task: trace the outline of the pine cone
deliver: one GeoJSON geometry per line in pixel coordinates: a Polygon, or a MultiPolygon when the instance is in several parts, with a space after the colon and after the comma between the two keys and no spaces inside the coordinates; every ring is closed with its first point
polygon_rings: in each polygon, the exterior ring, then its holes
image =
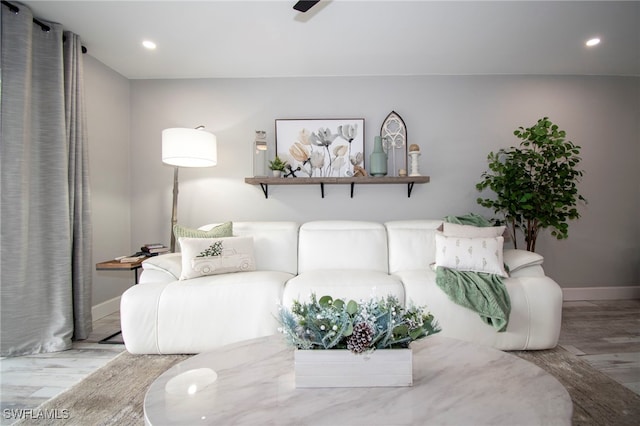
{"type": "Polygon", "coordinates": [[[366,351],[371,343],[372,342],[374,333],[372,328],[366,323],[359,323],[354,326],[353,333],[348,337],[347,342],[347,349],[355,353],[362,353],[366,351]]]}

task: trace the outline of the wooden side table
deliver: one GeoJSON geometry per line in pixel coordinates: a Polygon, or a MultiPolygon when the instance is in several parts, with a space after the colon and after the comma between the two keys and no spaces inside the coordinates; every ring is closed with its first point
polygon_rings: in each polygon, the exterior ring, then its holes
{"type": "Polygon", "coordinates": [[[135,284],[138,284],[139,277],[138,275],[138,271],[142,266],[142,262],[147,258],[143,258],[135,262],[129,263],[122,263],[117,260],[112,260],[96,263],[96,270],[119,270],[123,271],[132,270],[134,271],[134,278],[135,284]]]}
{"type": "MultiPolygon", "coordinates": [[[[138,284],[139,280],[139,275],[138,273],[142,266],[142,262],[147,258],[143,258],[135,262],[127,263],[123,263],[118,260],[112,260],[100,262],[96,264],[96,270],[99,271],[107,270],[112,271],[134,271],[134,284],[138,284]]],[[[118,331],[103,339],[98,342],[104,344],[121,344],[125,342],[109,342],[109,340],[121,333],[121,330],[118,331]]]]}

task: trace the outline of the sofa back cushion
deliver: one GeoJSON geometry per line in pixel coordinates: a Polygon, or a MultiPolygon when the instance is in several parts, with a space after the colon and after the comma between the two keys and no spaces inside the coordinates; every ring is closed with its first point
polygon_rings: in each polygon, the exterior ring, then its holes
{"type": "Polygon", "coordinates": [[[388,238],[389,250],[389,272],[394,273],[401,271],[427,269],[431,263],[435,262],[435,234],[443,222],[439,220],[408,220],[404,221],[394,221],[385,223],[388,238]]]}
{"type": "MultiPolygon", "coordinates": [[[[287,272],[293,274],[297,274],[298,257],[298,231],[299,225],[295,222],[282,221],[280,222],[237,222],[233,221],[233,236],[244,237],[253,237],[253,245],[256,267],[257,270],[266,270],[287,272]]],[[[198,229],[205,230],[213,228],[216,224],[209,224],[198,229]]]]}
{"type": "Polygon", "coordinates": [[[370,270],[388,273],[388,262],[387,239],[385,228],[381,223],[358,221],[317,221],[305,223],[300,227],[299,242],[298,273],[321,270],[370,270]]]}

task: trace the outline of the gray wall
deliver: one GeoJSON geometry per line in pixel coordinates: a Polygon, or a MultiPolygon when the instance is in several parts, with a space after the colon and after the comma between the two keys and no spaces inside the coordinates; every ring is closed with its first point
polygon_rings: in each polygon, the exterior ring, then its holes
{"type": "Polygon", "coordinates": [[[556,76],[411,76],[405,77],[145,80],[131,81],[132,239],[134,245],[156,240],[168,242],[171,201],[172,169],[161,162],[161,130],[168,127],[193,127],[202,124],[218,136],[218,167],[207,169],[181,169],[178,222],[191,226],[226,220],[274,220],[357,219],[381,221],[397,219],[431,218],[475,212],[487,215],[491,213],[477,205],[475,185],[486,168],[487,152],[518,143],[511,132],[519,126],[529,126],[546,115],[568,132],[569,138],[582,147],[584,178],[579,188],[590,204],[579,208],[583,217],[570,225],[570,238],[565,241],[554,240],[547,232],[541,235],[537,250],[544,255],[547,273],[565,287],[616,286],[640,284],[640,229],[637,221],[640,213],[640,173],[637,165],[640,158],[640,78],[556,76]],[[405,187],[393,185],[357,186],[355,197],[350,200],[347,186],[326,186],[326,198],[322,199],[317,186],[271,187],[268,201],[258,187],[245,184],[243,178],[252,174],[251,149],[255,129],[266,129],[271,143],[274,138],[274,118],[365,118],[366,151],[371,152],[373,139],[388,112],[396,110],[407,123],[409,142],[421,145],[420,170],[431,177],[431,183],[415,187],[412,197],[408,200],[405,187]]]}
{"type": "MultiPolygon", "coordinates": [[[[210,169],[180,169],[179,222],[190,227],[227,220],[280,220],[355,219],[379,221],[436,217],[474,212],[490,216],[491,212],[478,206],[475,186],[486,167],[487,152],[518,143],[512,133],[518,126],[529,126],[546,115],[568,132],[569,139],[581,146],[585,176],[579,188],[590,204],[579,207],[583,218],[571,223],[569,240],[557,241],[545,232],[539,237],[538,252],[545,256],[545,270],[563,287],[627,286],[640,284],[640,173],[637,167],[640,157],[640,78],[572,76],[414,76],[400,77],[148,80],[114,81],[95,70],[94,80],[109,80],[102,93],[109,101],[89,112],[107,129],[100,142],[92,140],[92,147],[103,143],[129,150],[127,154],[107,150],[93,165],[92,177],[118,180],[99,188],[94,181],[94,206],[98,199],[118,212],[94,212],[96,247],[111,240],[109,256],[119,255],[124,240],[130,244],[129,251],[136,251],[142,243],[160,241],[168,244],[173,170],[161,162],[161,130],[170,127],[195,127],[202,124],[218,136],[218,165],[210,169]],[[318,186],[270,187],[270,199],[265,199],[259,187],[244,184],[244,177],[252,175],[251,150],[255,130],[267,130],[270,143],[274,142],[274,119],[279,118],[320,118],[361,117],[365,119],[366,151],[371,152],[374,137],[390,110],[397,111],[407,123],[409,142],[421,145],[420,171],[431,177],[431,183],[416,186],[409,200],[404,185],[358,185],[351,200],[347,186],[327,186],[322,200],[318,186]],[[122,96],[114,97],[109,85],[123,91],[122,96]],[[130,239],[122,233],[130,221],[130,239]],[[124,99],[130,87],[130,104],[124,99]],[[123,197],[127,184],[130,198],[123,197]],[[130,134],[123,132],[130,122],[130,134]]],[[[103,283],[98,281],[93,304],[105,300],[98,297],[103,283]]]]}
{"type": "MultiPolygon", "coordinates": [[[[89,137],[90,175],[92,195],[93,245],[94,263],[123,255],[131,254],[131,217],[130,130],[129,81],[90,56],[85,54],[84,62],[87,114],[89,137]]],[[[93,306],[120,296],[133,282],[132,272],[93,271],[93,306]]]]}

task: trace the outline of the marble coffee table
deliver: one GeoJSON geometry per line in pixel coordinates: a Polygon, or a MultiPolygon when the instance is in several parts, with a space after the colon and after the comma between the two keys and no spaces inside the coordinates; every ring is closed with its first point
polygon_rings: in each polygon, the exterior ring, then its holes
{"type": "Polygon", "coordinates": [[[145,422],[149,425],[365,425],[559,425],[571,425],[572,404],[569,394],[555,378],[536,366],[513,355],[490,348],[436,335],[413,343],[413,386],[390,388],[334,388],[296,389],[294,385],[293,349],[285,345],[281,335],[245,341],[195,356],[174,366],[161,375],[149,388],[144,401],[145,422]]]}

